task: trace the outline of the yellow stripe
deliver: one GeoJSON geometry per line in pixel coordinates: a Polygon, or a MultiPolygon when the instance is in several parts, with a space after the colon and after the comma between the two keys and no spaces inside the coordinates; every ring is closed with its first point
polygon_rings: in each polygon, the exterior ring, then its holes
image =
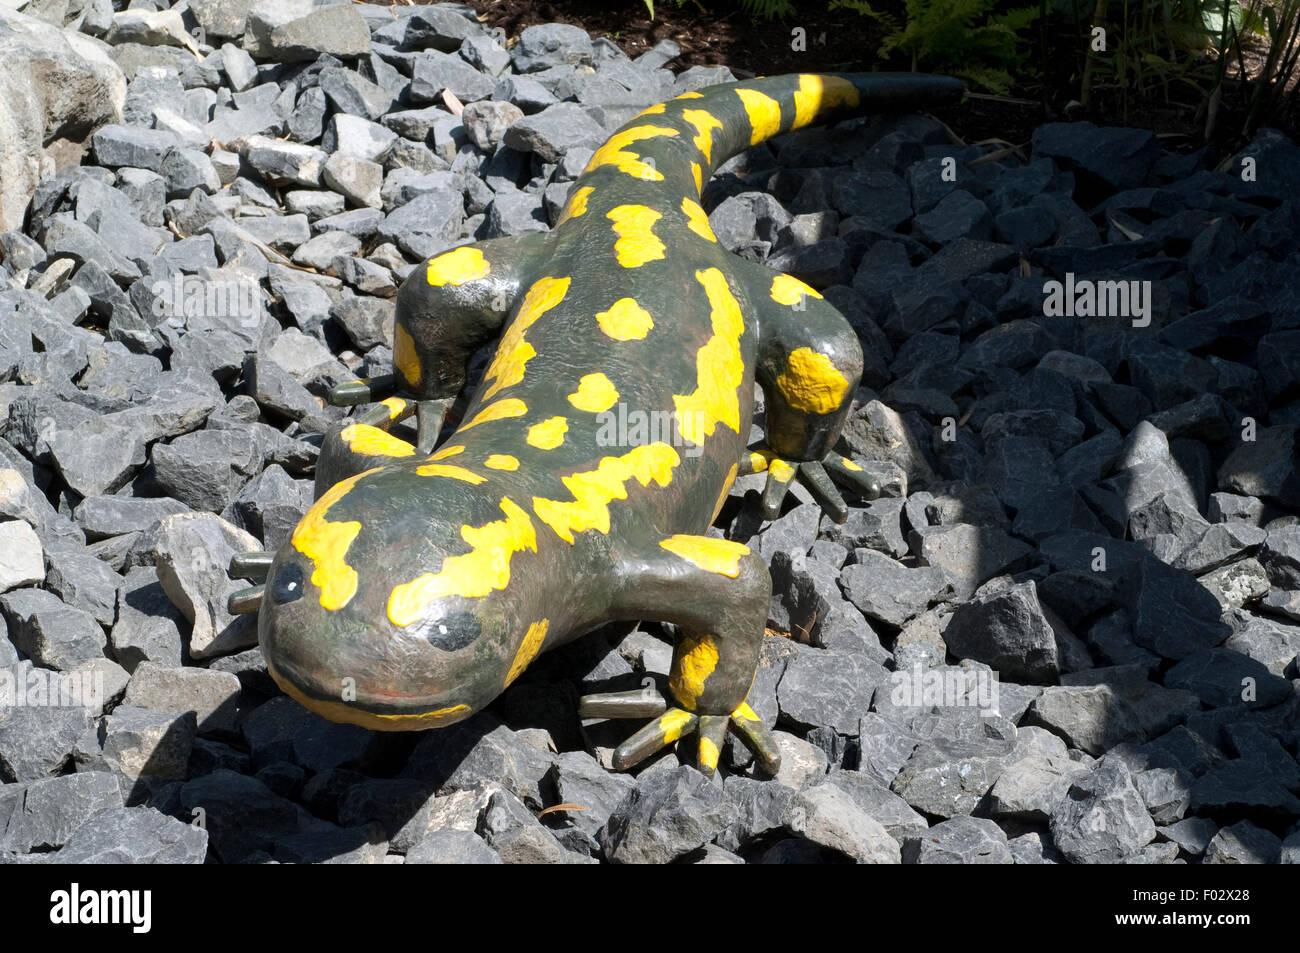
{"type": "Polygon", "coordinates": [[[660,542],[660,547],[679,556],[697,567],[709,572],[735,578],[739,575],[741,558],[751,553],[749,548],[733,541],[693,535],[674,535],[660,542]]]}
{"type": "Polygon", "coordinates": [[[707,214],[700,205],[687,197],[683,197],[681,205],[681,209],[687,218],[688,226],[692,231],[709,241],[716,242],[716,236],[710,226],[707,214]]]}
{"type": "Polygon", "coordinates": [[[663,488],[671,483],[673,468],[680,464],[680,457],[670,445],[659,442],[635,447],[623,456],[602,458],[595,469],[576,473],[562,478],[563,483],[573,496],[573,501],[567,502],[534,497],[532,502],[535,514],[560,537],[570,544],[574,543],[574,533],[594,529],[603,534],[610,530],[610,501],[627,499],[626,484],[634,478],[644,487],[653,481],[663,488]]]}
{"type": "Polygon", "coordinates": [[[700,445],[721,423],[739,434],[740,423],[738,390],[744,379],[744,366],[739,344],[744,324],[739,304],[732,294],[722,271],[716,267],[695,272],[696,280],[704,287],[711,306],[712,336],[696,353],[697,387],[690,395],[674,395],[678,426],[683,438],[691,445],[700,445]]]}
{"type": "Polygon", "coordinates": [[[519,646],[504,684],[508,686],[521,674],[537,655],[541,648],[548,630],[549,620],[544,619],[539,622],[533,623],[529,628],[519,646]]]}
{"type": "Polygon", "coordinates": [[[662,217],[661,213],[639,204],[624,204],[611,209],[605,216],[613,222],[613,230],[617,236],[614,247],[619,264],[626,268],[637,268],[651,261],[663,259],[666,245],[653,233],[653,226],[662,217]]]}
{"type": "Polygon", "coordinates": [[[416,473],[421,476],[440,477],[458,480],[476,485],[486,482],[486,478],[467,469],[459,466],[432,463],[418,467],[416,473]]]}
{"type": "Polygon", "coordinates": [[[501,389],[518,383],[523,380],[527,363],[537,352],[525,339],[525,333],[541,316],[558,305],[564,298],[570,286],[570,278],[543,277],[533,284],[526,295],[518,313],[502,336],[492,361],[485,372],[485,379],[494,382],[484,391],[483,400],[492,397],[501,389]]]}
{"type": "Polygon", "coordinates": [[[795,115],[792,129],[801,128],[813,122],[821,112],[844,106],[858,106],[860,93],[852,83],[840,77],[829,76],[825,77],[812,74],[800,74],[799,79],[800,89],[794,93],[795,115]]]}
{"type": "Polygon", "coordinates": [[[751,145],[756,145],[778,134],[781,127],[781,113],[779,103],[774,99],[756,90],[742,89],[735,90],[745,109],[751,126],[751,145]]]}
{"type": "Polygon", "coordinates": [[[564,210],[556,223],[556,227],[571,219],[579,217],[585,214],[589,197],[594,191],[594,186],[585,186],[576,190],[568,200],[564,210]]]}
{"type": "Polygon", "coordinates": [[[399,439],[376,427],[364,424],[353,424],[344,428],[339,434],[341,439],[351,452],[368,456],[406,457],[414,455],[415,451],[414,447],[406,441],[399,439]]]}
{"type": "Polygon", "coordinates": [[[797,304],[805,295],[822,300],[822,295],[810,286],[798,279],[786,274],[779,274],[774,277],[770,291],[770,297],[778,303],[790,306],[797,304]]]}
{"type": "Polygon", "coordinates": [[[426,271],[426,279],[430,286],[458,286],[487,276],[491,269],[481,250],[472,246],[465,246],[442,254],[429,261],[426,271]]]}
{"type": "Polygon", "coordinates": [[[696,129],[697,133],[693,141],[696,147],[703,156],[706,162],[711,162],[711,150],[713,134],[713,130],[724,128],[723,123],[706,110],[700,109],[684,109],[682,114],[684,119],[696,129]]]}
{"type": "Polygon", "coordinates": [[[718,648],[712,636],[707,635],[697,638],[683,635],[668,686],[676,699],[686,710],[694,711],[708,678],[716,668],[719,658],[718,648]]]}
{"type": "Polygon", "coordinates": [[[492,591],[505,589],[510,580],[510,562],[513,554],[525,551],[536,552],[536,537],[534,527],[527,513],[507,497],[503,497],[499,506],[507,518],[478,527],[461,526],[461,537],[471,548],[467,554],[445,557],[438,573],[425,573],[408,583],[400,584],[393,589],[388,600],[388,617],[395,626],[406,627],[422,618],[428,606],[436,600],[450,596],[480,598],[492,591]]]}
{"type": "Polygon", "coordinates": [[[395,326],[394,339],[394,365],[408,385],[415,388],[420,383],[422,370],[421,363],[412,338],[402,323],[398,321],[395,326]]]}
{"type": "Polygon", "coordinates": [[[527,413],[527,408],[523,401],[515,398],[506,398],[487,405],[480,410],[472,419],[463,423],[459,429],[458,433],[480,424],[496,420],[522,416],[527,413]]]}
{"type": "Polygon", "coordinates": [[[636,153],[626,150],[627,146],[642,140],[661,137],[675,137],[679,135],[678,130],[668,127],[641,124],[615,133],[594,153],[585,170],[589,172],[599,167],[608,165],[636,178],[648,181],[662,181],[664,177],[652,163],[643,162],[636,153]]]}
{"type": "Polygon", "coordinates": [[[661,716],[659,722],[659,727],[663,735],[665,744],[674,742],[680,738],[686,725],[690,722],[692,716],[689,712],[678,709],[673,709],[661,716]]]}
{"type": "Polygon", "coordinates": [[[340,482],[319,498],[298,524],[291,537],[291,544],[300,553],[312,561],[315,567],[310,581],[320,589],[319,601],[323,608],[333,611],[344,607],[357,592],[358,578],[356,571],[346,563],[347,550],[362,528],[361,521],[331,522],[326,518],[331,508],[344,497],[364,474],[362,473],[340,482]]]}

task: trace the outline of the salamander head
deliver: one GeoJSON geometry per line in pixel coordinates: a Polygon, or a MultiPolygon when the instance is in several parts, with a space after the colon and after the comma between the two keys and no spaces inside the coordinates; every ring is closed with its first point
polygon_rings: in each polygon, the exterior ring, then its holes
{"type": "Polygon", "coordinates": [[[510,678],[517,647],[523,639],[516,611],[517,593],[492,587],[494,571],[529,539],[517,539],[519,527],[509,525],[512,514],[483,528],[450,521],[436,513],[476,511],[482,506],[466,506],[466,495],[446,480],[433,481],[401,468],[384,468],[338,484],[312,507],[272,562],[259,615],[259,641],[271,675],[288,695],[326,718],[381,730],[417,730],[461,721],[496,697],[510,678]],[[424,490],[418,501],[410,498],[412,489],[424,490]]]}

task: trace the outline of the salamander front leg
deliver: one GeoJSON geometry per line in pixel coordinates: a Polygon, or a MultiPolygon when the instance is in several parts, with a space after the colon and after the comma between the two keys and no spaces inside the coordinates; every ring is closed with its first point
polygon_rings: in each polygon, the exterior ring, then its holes
{"type": "Polygon", "coordinates": [[[715,771],[726,731],[730,729],[752,750],[764,770],[775,774],[781,761],[774,738],[745,702],[756,671],[770,598],[770,578],[764,560],[741,544],[702,536],[676,535],[659,540],[654,547],[621,562],[613,610],[616,618],[654,620],[674,623],[682,629],[673,657],[667,705],[651,691],[585,696],[578,711],[585,717],[651,717],[655,719],[616,748],[614,766],[624,770],[691,732],[698,735],[697,768],[709,775],[715,771]]]}

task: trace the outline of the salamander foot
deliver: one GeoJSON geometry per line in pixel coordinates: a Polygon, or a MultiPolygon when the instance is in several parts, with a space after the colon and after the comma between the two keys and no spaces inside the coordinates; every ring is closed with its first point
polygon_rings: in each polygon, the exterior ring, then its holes
{"type": "Polygon", "coordinates": [[[753,754],[764,771],[773,776],[780,768],[780,753],[774,737],[747,703],[743,703],[729,715],[698,715],[679,707],[670,707],[653,686],[638,690],[585,696],[579,700],[579,715],[585,718],[635,718],[650,717],[655,719],[640,729],[616,748],[612,762],[617,770],[626,770],[681,738],[693,733],[698,735],[696,768],[711,777],[716,770],[726,733],[729,728],[753,754]]]}

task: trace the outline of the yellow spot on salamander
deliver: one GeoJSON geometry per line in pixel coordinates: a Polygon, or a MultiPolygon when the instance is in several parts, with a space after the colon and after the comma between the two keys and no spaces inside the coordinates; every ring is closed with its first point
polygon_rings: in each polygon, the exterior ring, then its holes
{"type": "Polygon", "coordinates": [[[766,471],[769,465],[770,456],[762,451],[749,451],[749,462],[750,472],[755,473],[760,473],[766,471]]]}
{"type": "Polygon", "coordinates": [[[701,736],[699,740],[698,757],[699,762],[706,770],[716,770],[719,761],[720,753],[718,746],[709,738],[701,736]]]}
{"type": "Polygon", "coordinates": [[[710,523],[716,520],[727,500],[737,475],[739,464],[733,463],[724,481],[723,485],[716,502],[712,515],[710,519],[710,523]]]}
{"type": "Polygon", "coordinates": [[[734,718],[756,722],[760,721],[760,719],[747,702],[744,702],[733,711],[732,716],[734,718]]]}
{"type": "Polygon", "coordinates": [[[664,259],[665,245],[652,231],[654,225],[663,215],[646,206],[637,204],[626,204],[615,207],[605,215],[613,222],[613,229],[618,237],[614,246],[619,264],[626,268],[640,267],[650,261],[664,259]]]}
{"type": "Polygon", "coordinates": [[[706,681],[716,668],[719,658],[718,648],[712,636],[706,635],[699,638],[684,636],[678,646],[669,683],[670,690],[682,707],[693,712],[700,696],[704,690],[706,681]]]}
{"type": "Polygon", "coordinates": [[[364,424],[353,424],[344,428],[340,433],[340,438],[353,453],[372,456],[404,457],[414,455],[415,449],[410,443],[393,436],[376,427],[364,424]]]}
{"type": "Polygon", "coordinates": [[[619,400],[619,393],[605,374],[598,372],[582,376],[580,380],[578,390],[568,396],[569,402],[577,409],[593,413],[597,413],[607,410],[619,400]]]}
{"type": "Polygon", "coordinates": [[[770,460],[769,468],[770,476],[780,482],[785,483],[790,481],[794,476],[796,472],[795,468],[783,460],[777,459],[770,460]]]}
{"type": "Polygon", "coordinates": [[[413,338],[399,320],[396,324],[394,335],[394,365],[408,385],[414,387],[419,384],[422,370],[420,360],[415,348],[413,338]]]}
{"type": "Polygon", "coordinates": [[[461,445],[447,445],[437,451],[428,458],[431,461],[435,461],[445,459],[462,453],[466,449],[461,445]]]}
{"type": "Polygon", "coordinates": [[[702,193],[702,171],[701,166],[697,163],[691,163],[692,175],[695,183],[697,194],[702,193]]]}
{"type": "Polygon", "coordinates": [[[575,191],[569,198],[563,211],[556,223],[557,227],[570,219],[579,217],[585,214],[589,197],[595,191],[593,186],[583,186],[575,191]]]}
{"type": "Polygon", "coordinates": [[[697,134],[692,141],[707,162],[711,162],[711,151],[713,135],[713,130],[724,128],[722,122],[706,110],[700,109],[684,109],[682,114],[684,119],[696,129],[697,134]]]}
{"type": "Polygon", "coordinates": [[[357,591],[358,577],[356,571],[346,563],[347,550],[362,528],[361,521],[330,522],[327,518],[330,509],[350,491],[363,474],[359,474],[337,484],[329,490],[309,509],[292,534],[291,543],[297,551],[311,560],[315,567],[310,581],[320,589],[320,605],[327,610],[336,610],[344,607],[357,591]]]}
{"type": "Polygon", "coordinates": [[[407,401],[401,398],[391,397],[379,402],[388,409],[390,420],[396,420],[405,413],[409,405],[407,401]]]}
{"type": "Polygon", "coordinates": [[[712,336],[696,354],[697,388],[691,395],[674,395],[676,416],[682,436],[690,445],[701,445],[706,437],[712,435],[717,425],[722,423],[738,433],[740,424],[738,389],[743,381],[744,366],[739,344],[744,325],[739,304],[729,289],[725,276],[718,267],[695,272],[695,277],[705,289],[711,306],[712,336]]]}
{"type": "Polygon", "coordinates": [[[666,104],[661,102],[646,108],[637,114],[637,118],[643,116],[661,114],[665,112],[666,104]]]}
{"type": "Polygon", "coordinates": [[[678,454],[668,443],[659,442],[635,447],[623,456],[602,458],[596,469],[564,476],[561,480],[573,496],[572,503],[533,497],[533,511],[562,539],[573,545],[574,533],[594,529],[603,534],[610,530],[610,501],[627,499],[626,484],[634,478],[644,487],[653,482],[663,488],[671,483],[673,469],[681,462],[678,454]]]}
{"type": "Polygon", "coordinates": [[[459,466],[435,463],[430,463],[417,468],[417,474],[421,476],[440,477],[458,480],[476,485],[486,482],[486,478],[467,469],[459,466]]]}
{"type": "Polygon", "coordinates": [[[502,336],[492,361],[485,372],[485,379],[494,382],[484,391],[484,399],[490,398],[501,389],[518,383],[523,380],[527,362],[537,353],[532,345],[526,341],[525,334],[529,327],[545,313],[558,305],[564,298],[570,286],[570,278],[543,277],[533,284],[527,293],[518,313],[502,336]]]}
{"type": "Polygon", "coordinates": [[[740,88],[735,90],[745,108],[751,127],[751,145],[756,145],[778,134],[781,127],[781,113],[778,101],[756,90],[740,88]]]}
{"type": "Polygon", "coordinates": [[[675,137],[679,135],[678,130],[670,127],[647,125],[639,125],[619,131],[612,136],[594,153],[585,170],[589,172],[602,166],[610,165],[631,176],[648,181],[662,181],[665,176],[656,169],[654,164],[642,161],[636,153],[627,151],[625,147],[642,140],[661,137],[675,137]]]}
{"type": "Polygon", "coordinates": [[[461,425],[458,431],[463,431],[480,424],[496,420],[522,416],[527,412],[527,408],[523,401],[515,398],[506,398],[489,404],[484,407],[472,418],[461,425]]]}
{"type": "Polygon", "coordinates": [[[795,350],[789,357],[786,368],[777,379],[777,387],[793,409],[810,413],[826,414],[839,409],[850,384],[828,357],[809,348],[803,347],[795,350]]]}
{"type": "Polygon", "coordinates": [[[674,742],[680,738],[686,726],[690,721],[692,716],[689,712],[678,709],[673,709],[661,716],[658,724],[666,744],[674,742]]]}
{"type": "Polygon", "coordinates": [[[813,122],[820,112],[830,110],[842,106],[857,106],[859,101],[859,92],[852,83],[840,77],[829,76],[825,77],[813,74],[800,74],[799,79],[800,89],[794,93],[795,115],[792,129],[801,128],[813,122]]]}
{"type": "Polygon", "coordinates": [[[480,599],[491,591],[505,589],[510,580],[510,564],[513,554],[527,550],[536,552],[536,534],[531,520],[524,510],[506,496],[499,503],[506,519],[487,523],[481,527],[461,526],[461,537],[471,548],[467,554],[445,557],[438,574],[426,573],[393,589],[388,600],[388,617],[395,626],[405,627],[419,620],[434,600],[451,596],[480,599]]]}
{"type": "Polygon", "coordinates": [[[700,205],[688,197],[684,197],[680,206],[687,219],[689,228],[694,232],[709,241],[716,242],[716,237],[710,226],[707,214],[700,205]]]}
{"type": "Polygon", "coordinates": [[[531,426],[528,431],[526,438],[528,444],[539,449],[548,450],[554,449],[562,444],[568,428],[567,418],[562,416],[555,416],[531,426]]]}
{"type": "Polygon", "coordinates": [[[789,306],[797,305],[805,296],[822,299],[822,295],[810,286],[796,278],[785,274],[779,274],[774,277],[769,296],[778,303],[789,306]]]}
{"type": "Polygon", "coordinates": [[[468,705],[459,704],[430,711],[406,714],[391,714],[371,712],[337,701],[321,700],[308,696],[279,674],[268,659],[266,665],[268,673],[279,687],[290,697],[305,708],[333,722],[358,725],[371,730],[422,730],[445,725],[462,720],[473,712],[468,705]]]}
{"type": "Polygon", "coordinates": [[[685,99],[703,98],[703,94],[696,91],[687,91],[673,98],[678,100],[685,99]]]}
{"type": "Polygon", "coordinates": [[[862,472],[863,468],[858,465],[852,460],[845,456],[840,456],[840,464],[846,469],[857,472],[862,472]]]}
{"type": "Polygon", "coordinates": [[[445,253],[430,260],[427,266],[426,273],[427,283],[432,286],[441,286],[448,285],[457,286],[486,277],[491,271],[490,265],[480,249],[470,246],[465,246],[445,253]]]}
{"type": "Polygon", "coordinates": [[[660,547],[681,557],[699,568],[709,572],[734,578],[739,575],[741,558],[749,554],[749,548],[740,543],[711,537],[688,535],[674,535],[660,542],[660,547]]]}
{"type": "Polygon", "coordinates": [[[595,317],[602,331],[613,340],[624,341],[644,339],[654,325],[653,317],[631,297],[624,297],[615,302],[609,310],[597,313],[595,317]]]}
{"type": "Polygon", "coordinates": [[[504,684],[508,686],[521,674],[537,655],[541,648],[548,630],[549,620],[545,619],[531,624],[519,646],[504,684]]]}
{"type": "Polygon", "coordinates": [[[519,467],[519,460],[513,456],[504,454],[492,454],[484,461],[484,466],[491,469],[506,471],[516,471],[519,467]]]}

